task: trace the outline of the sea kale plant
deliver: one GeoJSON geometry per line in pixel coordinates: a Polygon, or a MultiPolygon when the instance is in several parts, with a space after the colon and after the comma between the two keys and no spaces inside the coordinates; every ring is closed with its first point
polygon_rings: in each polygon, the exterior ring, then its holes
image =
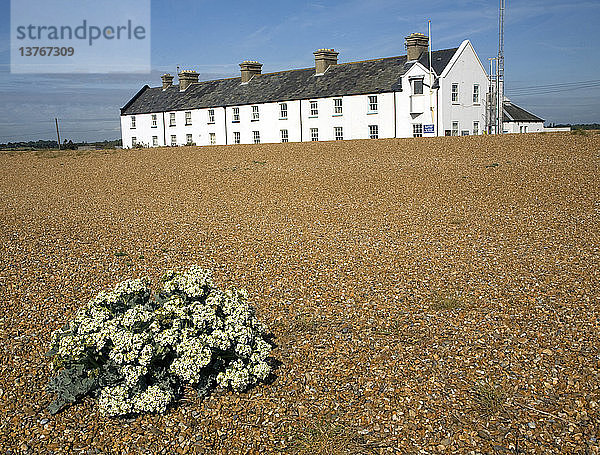
{"type": "Polygon", "coordinates": [[[53,334],[49,354],[52,358],[52,367],[59,373],[48,383],[48,390],[56,394],[56,399],[49,408],[52,413],[56,413],[67,405],[87,395],[98,396],[100,412],[110,416],[152,412],[162,413],[181,394],[183,383],[191,384],[203,397],[217,385],[237,391],[243,391],[265,380],[272,371],[267,359],[271,349],[265,328],[256,319],[254,309],[248,304],[246,292],[234,289],[223,291],[215,288],[210,271],[194,266],[184,272],[167,271],[162,280],[162,290],[152,295],[147,279],[132,279],[118,284],[112,292],[101,292],[76,314],[75,318],[53,334]]]}

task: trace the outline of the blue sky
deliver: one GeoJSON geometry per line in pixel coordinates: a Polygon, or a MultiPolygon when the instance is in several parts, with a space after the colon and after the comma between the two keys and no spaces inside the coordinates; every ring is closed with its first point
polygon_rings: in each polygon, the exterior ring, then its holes
{"type": "MultiPolygon", "coordinates": [[[[153,1],[151,14],[152,72],[147,75],[134,74],[116,75],[94,74],[30,75],[10,74],[9,38],[10,32],[10,0],[0,1],[0,142],[54,138],[54,117],[59,117],[64,137],[74,140],[98,140],[119,138],[119,109],[145,84],[160,86],[160,75],[165,72],[175,73],[177,67],[197,70],[203,80],[239,75],[239,62],[246,60],[257,60],[263,63],[263,72],[314,66],[312,51],[324,47],[336,49],[342,62],[405,54],[404,37],[413,31],[427,33],[427,20],[431,18],[433,50],[458,46],[463,39],[471,40],[484,66],[489,69],[488,58],[497,54],[498,2],[470,0],[411,2],[385,0],[313,1],[264,0],[259,2],[237,1],[153,1]]],[[[600,1],[506,0],[505,48],[506,92],[513,101],[550,122],[590,123],[600,121],[600,1]]]]}

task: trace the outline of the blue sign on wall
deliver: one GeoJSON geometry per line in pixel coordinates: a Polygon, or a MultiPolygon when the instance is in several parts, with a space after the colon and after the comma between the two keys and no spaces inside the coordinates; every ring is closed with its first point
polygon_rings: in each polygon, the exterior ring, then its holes
{"type": "Polygon", "coordinates": [[[427,124],[422,127],[424,128],[423,131],[425,133],[434,133],[434,124],[427,124]]]}

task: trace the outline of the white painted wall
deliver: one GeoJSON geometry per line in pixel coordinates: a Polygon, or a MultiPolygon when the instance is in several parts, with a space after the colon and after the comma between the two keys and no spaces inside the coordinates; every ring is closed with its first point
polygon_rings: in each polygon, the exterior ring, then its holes
{"type": "Polygon", "coordinates": [[[258,104],[259,112],[259,120],[253,120],[252,105],[239,106],[239,122],[234,122],[234,106],[214,108],[215,123],[209,123],[209,109],[197,109],[191,111],[192,125],[185,125],[185,111],[174,111],[176,117],[175,126],[170,126],[170,112],[165,112],[163,125],[163,113],[157,113],[157,128],[151,128],[151,114],[136,114],[136,128],[131,128],[131,116],[121,116],[121,128],[124,147],[132,147],[132,137],[136,137],[137,142],[153,146],[152,136],[158,136],[158,146],[171,146],[171,135],[176,135],[176,145],[185,145],[187,141],[187,134],[192,134],[192,141],[199,145],[210,145],[210,133],[215,133],[216,145],[234,144],[235,132],[239,132],[242,145],[254,143],[254,131],[259,131],[260,143],[270,143],[281,142],[281,129],[288,129],[288,142],[311,141],[311,128],[317,128],[319,141],[335,140],[335,127],[343,127],[343,139],[363,139],[369,137],[369,125],[377,125],[379,138],[394,138],[394,93],[372,94],[377,96],[377,111],[371,112],[369,108],[369,95],[342,96],[342,114],[336,114],[334,109],[335,97],[296,101],[287,101],[287,118],[281,118],[281,102],[258,104]],[[317,101],[318,115],[311,115],[311,101],[317,101]]]}
{"type": "Polygon", "coordinates": [[[503,127],[504,133],[529,133],[540,132],[544,131],[543,122],[504,122],[503,127]]]}
{"type": "Polygon", "coordinates": [[[479,134],[482,134],[485,128],[486,114],[486,99],[489,81],[487,75],[470,42],[466,40],[461,43],[458,50],[444,70],[440,79],[439,102],[439,135],[444,135],[447,130],[452,130],[452,123],[458,121],[458,134],[461,135],[462,130],[473,134],[474,122],[479,121],[479,134]],[[458,102],[452,102],[452,87],[454,83],[458,83],[458,102]],[[479,103],[473,103],[473,88],[475,84],[479,84],[479,103]]]}
{"type": "MultiPolygon", "coordinates": [[[[437,104],[436,89],[430,96],[429,83],[429,69],[417,63],[411,67],[409,71],[402,77],[402,91],[395,94],[396,98],[396,137],[413,137],[413,124],[429,125],[435,125],[435,120],[437,108],[437,104]],[[413,93],[413,84],[412,80],[417,78],[422,78],[424,83],[423,92],[421,95],[413,93]],[[433,107],[433,114],[430,108],[433,107]]],[[[434,133],[423,133],[423,137],[431,137],[437,135],[437,128],[434,128],[434,133]]]]}
{"type": "Polygon", "coordinates": [[[546,127],[542,130],[545,132],[569,132],[571,131],[571,127],[546,127]]]}

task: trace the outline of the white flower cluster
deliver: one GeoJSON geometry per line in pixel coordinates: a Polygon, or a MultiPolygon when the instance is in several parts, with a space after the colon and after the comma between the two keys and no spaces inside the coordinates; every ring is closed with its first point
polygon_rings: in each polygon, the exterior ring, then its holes
{"type": "Polygon", "coordinates": [[[163,276],[164,286],[163,291],[168,294],[183,293],[190,299],[195,299],[203,297],[209,289],[213,287],[212,274],[210,270],[200,268],[199,266],[194,265],[186,273],[178,273],[171,270],[167,271],[163,276]]]}
{"type": "Polygon", "coordinates": [[[161,413],[165,411],[169,403],[173,401],[174,397],[172,390],[164,389],[157,385],[150,386],[141,392],[131,395],[131,389],[126,385],[117,385],[119,386],[106,387],[101,390],[99,398],[99,406],[103,413],[110,416],[124,415],[136,412],[138,413],[153,412],[161,413]]]}
{"type": "Polygon", "coordinates": [[[184,272],[168,271],[163,278],[163,287],[157,296],[151,297],[148,280],[144,279],[129,280],[118,284],[112,292],[101,292],[78,312],[74,320],[53,335],[52,341],[53,363],[56,368],[82,363],[92,373],[99,376],[99,405],[101,412],[111,416],[145,412],[163,412],[176,396],[179,384],[186,382],[192,385],[216,383],[222,386],[242,391],[266,379],[272,370],[267,361],[272,346],[265,340],[265,329],[257,320],[244,291],[232,290],[224,292],[213,287],[211,271],[194,266],[184,272]],[[111,378],[103,383],[103,374],[111,378]],[[115,373],[120,380],[114,381],[115,373]]]}

